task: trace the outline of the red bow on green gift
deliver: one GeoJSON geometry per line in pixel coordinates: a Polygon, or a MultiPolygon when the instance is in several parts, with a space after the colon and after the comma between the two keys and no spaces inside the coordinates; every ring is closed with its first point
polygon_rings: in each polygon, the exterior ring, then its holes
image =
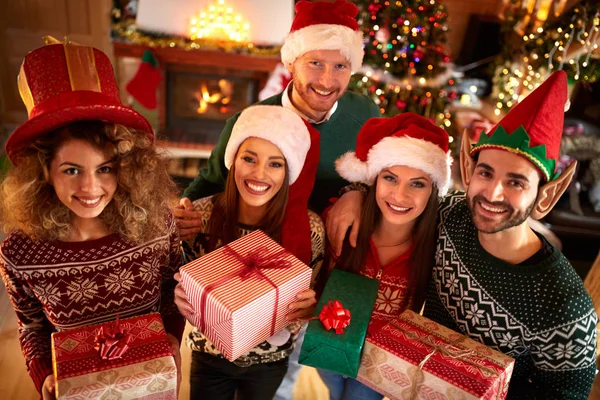
{"type": "Polygon", "coordinates": [[[131,339],[131,335],[121,326],[118,315],[115,323],[107,326],[102,326],[96,335],[95,340],[96,345],[95,349],[99,351],[99,356],[104,360],[113,360],[121,358],[122,356],[128,348],[128,344],[131,339]]]}
{"type": "Polygon", "coordinates": [[[323,306],[318,318],[323,324],[326,330],[335,329],[336,334],[344,334],[343,329],[349,325],[351,319],[351,315],[349,309],[344,309],[342,303],[337,300],[329,300],[329,302],[323,306]]]}

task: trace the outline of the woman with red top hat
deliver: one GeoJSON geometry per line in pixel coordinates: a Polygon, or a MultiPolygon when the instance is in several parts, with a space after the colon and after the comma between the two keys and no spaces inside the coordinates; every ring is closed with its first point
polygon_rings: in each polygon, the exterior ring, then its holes
{"type": "MultiPolygon", "coordinates": [[[[186,256],[195,259],[257,229],[262,230],[313,268],[313,278],[317,273],[322,263],[324,251],[325,229],[318,215],[308,209],[308,199],[314,182],[319,156],[319,133],[292,111],[280,106],[257,105],[243,111],[234,127],[225,152],[224,162],[229,171],[224,192],[194,201],[194,209],[202,215],[202,231],[192,240],[183,244],[186,256]],[[309,243],[308,258],[303,258],[304,250],[300,246],[305,240],[309,243]],[[292,185],[299,196],[290,196],[292,185]],[[298,238],[304,239],[298,244],[298,238]]],[[[196,328],[189,334],[188,343],[192,351],[192,364],[190,377],[191,399],[272,399],[287,371],[289,355],[293,352],[301,323],[297,320],[311,314],[316,303],[314,290],[299,292],[286,318],[291,322],[286,329],[254,347],[246,354],[231,362],[224,358],[210,340],[196,328]]],[[[188,317],[195,312],[179,284],[175,292],[177,305],[184,316],[188,317]]]]}
{"type": "Polygon", "coordinates": [[[182,261],[176,224],[169,211],[177,191],[167,172],[165,160],[158,155],[153,145],[154,134],[151,126],[139,113],[121,105],[111,64],[106,55],[94,48],[67,43],[40,47],[25,57],[18,79],[19,90],[28,111],[29,119],[15,130],[6,143],[6,152],[13,166],[2,183],[1,217],[5,230],[10,233],[0,248],[0,273],[18,318],[20,343],[29,373],[43,399],[55,398],[51,351],[51,332],[59,331],[157,311],[161,315],[179,368],[179,343],[185,322],[172,301],[176,281],[172,278],[182,261]]]}
{"type": "MultiPolygon", "coordinates": [[[[413,113],[405,113],[392,118],[375,118],[368,120],[357,136],[356,150],[345,154],[336,161],[336,169],[343,178],[351,182],[359,182],[369,185],[362,212],[356,247],[352,247],[346,238],[340,256],[333,267],[379,280],[379,290],[367,334],[372,334],[408,308],[418,311],[422,308],[427,285],[434,262],[436,217],[439,196],[443,196],[449,188],[451,159],[448,150],[448,134],[430,121],[413,113]]],[[[328,371],[320,370],[319,374],[329,389],[331,399],[382,399],[382,395],[354,380],[328,371]]]]}

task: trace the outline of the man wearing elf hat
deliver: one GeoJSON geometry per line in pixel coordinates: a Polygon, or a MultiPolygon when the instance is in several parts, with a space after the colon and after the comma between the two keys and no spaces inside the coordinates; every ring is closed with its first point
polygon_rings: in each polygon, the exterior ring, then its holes
{"type": "Polygon", "coordinates": [[[560,174],[556,173],[567,95],[567,79],[564,71],[558,71],[507,114],[489,134],[482,134],[478,143],[471,146],[465,134],[461,150],[461,171],[466,193],[456,193],[445,197],[439,209],[438,241],[435,266],[424,312],[425,316],[465,334],[516,359],[507,398],[546,399],[587,399],[595,374],[597,314],[581,280],[562,253],[529,227],[527,220],[530,216],[537,220],[549,213],[569,184],[575,169],[574,164],[560,174]]]}
{"type": "MultiPolygon", "coordinates": [[[[363,58],[362,37],[356,18],[358,10],[355,5],[345,0],[311,2],[302,0],[295,5],[296,14],[290,31],[281,50],[282,63],[291,71],[293,79],[283,92],[262,101],[258,104],[280,105],[293,111],[312,124],[320,132],[321,150],[320,161],[315,184],[310,201],[311,208],[318,212],[323,211],[330,197],[336,197],[345,184],[335,171],[333,162],[342,154],[350,150],[358,132],[367,119],[381,116],[378,107],[366,96],[346,91],[351,73],[361,67],[363,58]]],[[[179,209],[175,211],[182,237],[190,237],[199,231],[199,216],[191,210],[191,201],[222,191],[227,173],[223,160],[226,146],[239,113],[228,120],[217,144],[209,157],[208,164],[185,191],[179,209]]],[[[351,191],[343,196],[333,213],[343,207],[347,198],[362,197],[358,191],[351,191]]],[[[289,190],[294,191],[294,185],[289,190]]]]}

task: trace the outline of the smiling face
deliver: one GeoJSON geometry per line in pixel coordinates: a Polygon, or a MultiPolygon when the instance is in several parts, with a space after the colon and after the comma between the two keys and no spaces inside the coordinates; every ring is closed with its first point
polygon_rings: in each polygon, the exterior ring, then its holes
{"type": "Polygon", "coordinates": [[[239,148],[235,160],[235,181],[240,197],[240,202],[244,202],[246,206],[262,209],[265,209],[271,199],[278,193],[285,181],[286,177],[286,162],[284,156],[277,146],[266,140],[258,138],[252,137],[245,140],[239,148]]]}
{"type": "Polygon", "coordinates": [[[405,166],[392,166],[384,169],[378,173],[376,191],[376,200],[382,215],[383,220],[391,225],[399,226],[407,224],[414,224],[426,207],[433,189],[433,185],[430,176],[421,170],[405,166]]]}
{"type": "Polygon", "coordinates": [[[474,172],[468,186],[467,195],[468,204],[472,214],[473,221],[478,230],[483,233],[496,233],[525,223],[535,205],[540,181],[540,174],[531,162],[520,156],[506,151],[494,149],[487,149],[480,152],[474,172]]]}
{"type": "Polygon", "coordinates": [[[335,103],[343,94],[347,88],[351,73],[350,62],[337,50],[318,50],[308,52],[297,58],[291,68],[293,79],[293,88],[292,99],[297,107],[313,119],[320,120],[332,108],[335,103]]]}
{"type": "Polygon", "coordinates": [[[115,167],[103,152],[85,140],[77,139],[69,139],[58,148],[49,166],[49,178],[57,196],[62,203],[72,211],[76,218],[85,219],[97,218],[111,201],[117,188],[117,177],[115,167]]]}

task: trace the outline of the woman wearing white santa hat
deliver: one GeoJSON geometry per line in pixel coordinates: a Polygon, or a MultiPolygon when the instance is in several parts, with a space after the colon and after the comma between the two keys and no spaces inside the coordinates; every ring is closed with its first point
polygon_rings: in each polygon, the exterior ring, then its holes
{"type": "MultiPolygon", "coordinates": [[[[450,184],[450,172],[451,158],[448,151],[448,134],[429,120],[412,113],[405,113],[392,118],[375,118],[368,120],[357,136],[356,150],[345,154],[336,161],[336,169],[343,178],[351,182],[361,182],[370,186],[364,203],[356,248],[352,247],[346,239],[340,256],[333,267],[361,275],[380,281],[377,300],[372,313],[367,335],[375,332],[406,309],[420,311],[434,261],[435,245],[436,214],[439,196],[446,194],[450,184]]],[[[328,371],[320,370],[320,375],[330,391],[330,399],[382,399],[382,395],[357,381],[328,371]]]]}
{"type": "MultiPolygon", "coordinates": [[[[308,197],[312,189],[319,158],[319,133],[292,111],[280,106],[257,105],[243,111],[234,127],[226,148],[224,162],[229,171],[224,192],[194,201],[194,209],[203,215],[202,231],[192,240],[182,244],[188,261],[198,258],[259,228],[302,260],[304,250],[301,242],[307,241],[310,260],[304,260],[313,270],[313,277],[318,271],[323,260],[325,229],[320,217],[307,209],[308,197]],[[292,184],[303,189],[298,191],[304,195],[291,196],[289,189],[292,184]]],[[[312,313],[316,303],[314,290],[300,292],[287,317],[290,323],[287,328],[253,348],[245,355],[232,362],[225,359],[205,335],[195,327],[187,339],[192,351],[192,364],[190,376],[190,399],[231,399],[235,397],[253,399],[271,399],[287,371],[287,361],[293,350],[301,324],[297,320],[312,313]]],[[[175,291],[176,303],[183,316],[189,317],[194,311],[183,290],[179,284],[175,291]]]]}

